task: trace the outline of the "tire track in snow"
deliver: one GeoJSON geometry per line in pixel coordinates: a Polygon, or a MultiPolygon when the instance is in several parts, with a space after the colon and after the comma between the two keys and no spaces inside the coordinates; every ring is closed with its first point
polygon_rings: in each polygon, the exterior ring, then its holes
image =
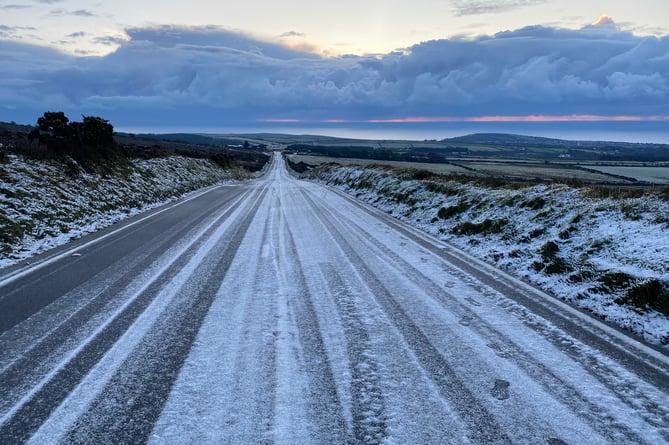
{"type": "Polygon", "coordinates": [[[283,270],[286,275],[284,279],[290,279],[301,292],[289,301],[294,312],[305,364],[305,371],[309,379],[309,393],[306,401],[309,406],[308,416],[313,420],[315,429],[312,436],[317,443],[331,444],[352,442],[342,410],[342,406],[337,391],[335,380],[322,336],[318,318],[314,306],[313,297],[309,292],[303,266],[300,262],[292,231],[288,225],[284,225],[283,230],[284,234],[280,243],[280,257],[285,260],[283,270]]]}
{"type": "MultiPolygon", "coordinates": [[[[151,242],[149,250],[141,253],[140,257],[132,260],[129,268],[118,272],[113,281],[107,283],[91,297],[83,294],[78,298],[89,298],[86,302],[76,309],[56,326],[47,332],[27,350],[15,355],[13,361],[0,371],[0,413],[4,413],[7,409],[20,400],[22,394],[29,390],[30,384],[38,382],[53,367],[66,351],[67,345],[77,343],[85,338],[81,338],[81,330],[95,318],[99,318],[102,312],[112,312],[124,302],[119,301],[128,285],[128,277],[138,277],[160,258],[168,248],[184,238],[187,233],[199,225],[211,212],[208,208],[207,212],[200,213],[186,226],[180,227],[168,236],[160,238],[157,243],[151,242]]],[[[215,210],[216,215],[238,196],[234,194],[219,204],[215,210]]]]}
{"type": "Polygon", "coordinates": [[[414,354],[421,367],[437,387],[442,396],[458,413],[462,421],[468,429],[470,440],[475,443],[511,443],[510,439],[487,408],[479,402],[427,337],[406,313],[383,283],[369,268],[366,263],[333,223],[331,218],[324,214],[322,209],[315,203],[305,190],[301,189],[302,194],[321,222],[349,259],[354,264],[386,314],[392,321],[414,354]]]}
{"type": "MultiPolygon", "coordinates": [[[[452,313],[462,320],[467,320],[468,328],[483,338],[489,339],[488,345],[497,355],[511,361],[544,387],[548,392],[585,419],[595,431],[612,441],[624,441],[630,443],[644,443],[643,439],[626,425],[620,422],[608,411],[607,406],[597,405],[592,402],[573,385],[556,373],[554,369],[537,360],[503,333],[479,316],[477,312],[455,295],[445,290],[401,256],[380,242],[364,227],[344,213],[337,212],[332,219],[344,221],[346,226],[357,227],[349,233],[356,237],[356,245],[365,245],[377,252],[370,254],[387,263],[387,267],[396,270],[396,276],[402,275],[414,282],[432,299],[439,302],[452,313]]],[[[666,418],[669,414],[666,409],[651,398],[632,381],[621,380],[621,376],[595,357],[583,354],[582,347],[576,346],[571,338],[562,332],[555,332],[555,328],[547,329],[545,323],[535,322],[531,328],[556,345],[561,351],[565,351],[565,341],[575,348],[566,348],[569,355],[582,365],[583,369],[595,378],[631,408],[635,410],[644,407],[639,415],[648,423],[647,427],[664,428],[666,418]],[[653,416],[647,415],[646,411],[652,412],[653,416]]],[[[494,298],[507,303],[505,309],[508,309],[508,299],[495,292],[488,291],[484,285],[450,264],[443,261],[442,266],[448,269],[450,274],[459,278],[488,298],[494,298]]],[[[526,324],[531,323],[525,314],[521,318],[526,324]]],[[[658,433],[668,440],[668,431],[658,433]]],[[[451,330],[453,338],[458,336],[451,330]]]]}
{"type": "Polygon", "coordinates": [[[275,280],[267,279],[274,275],[267,245],[270,239],[267,205],[263,202],[247,230],[227,273],[219,285],[217,294],[202,324],[192,347],[150,436],[150,443],[158,444],[207,443],[271,443],[275,387],[275,357],[273,332],[276,322],[275,280]]]}
{"type": "Polygon", "coordinates": [[[124,362],[83,416],[79,418],[66,437],[65,442],[77,444],[95,443],[99,444],[142,443],[146,442],[159,415],[208,311],[216,296],[221,283],[266,192],[265,188],[254,198],[254,202],[246,216],[233,227],[229,237],[217,239],[211,251],[215,252],[197,267],[197,272],[181,287],[181,291],[159,318],[149,333],[124,362]]]}
{"type": "Polygon", "coordinates": [[[331,292],[333,293],[338,313],[344,324],[346,347],[349,358],[351,377],[352,409],[353,432],[357,443],[370,444],[380,444],[386,436],[386,416],[383,396],[379,381],[378,365],[370,355],[370,340],[368,330],[359,316],[355,301],[342,277],[331,264],[327,263],[321,266],[321,270],[327,281],[331,292]]]}
{"type": "Polygon", "coordinates": [[[203,243],[216,231],[218,222],[226,220],[236,209],[232,207],[214,221],[165,268],[152,278],[140,292],[136,294],[128,301],[88,339],[68,356],[30,392],[0,419],[0,437],[16,442],[24,442],[34,433],[58,406],[145,310],[161,291],[163,285],[179,272],[197,252],[203,243]]]}

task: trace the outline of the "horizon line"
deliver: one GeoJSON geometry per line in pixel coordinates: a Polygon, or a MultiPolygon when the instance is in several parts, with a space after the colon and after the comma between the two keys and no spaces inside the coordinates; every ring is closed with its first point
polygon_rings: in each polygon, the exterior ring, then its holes
{"type": "Polygon", "coordinates": [[[669,115],[652,115],[648,116],[632,115],[617,115],[613,116],[586,114],[556,115],[538,115],[501,115],[479,116],[412,116],[392,118],[364,119],[323,119],[319,120],[291,118],[258,118],[255,122],[274,123],[310,123],[333,124],[358,123],[452,123],[477,122],[561,122],[656,122],[669,121],[669,115]]]}

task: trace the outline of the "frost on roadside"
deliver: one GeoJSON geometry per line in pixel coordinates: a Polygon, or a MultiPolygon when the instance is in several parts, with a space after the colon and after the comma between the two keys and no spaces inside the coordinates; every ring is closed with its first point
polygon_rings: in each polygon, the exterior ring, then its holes
{"type": "Polygon", "coordinates": [[[412,171],[394,171],[377,168],[366,168],[322,166],[308,173],[311,178],[338,188],[412,225],[452,243],[518,276],[524,277],[559,297],[642,336],[652,343],[669,344],[669,199],[665,196],[648,194],[636,197],[602,197],[590,189],[579,189],[560,184],[486,186],[473,182],[454,181],[435,177],[423,177],[412,171]]]}
{"type": "Polygon", "coordinates": [[[0,267],[5,267],[109,225],[140,212],[167,202],[191,191],[233,178],[233,172],[221,169],[208,160],[174,156],[133,161],[129,170],[107,175],[92,174],[80,171],[75,175],[68,175],[64,164],[56,161],[27,159],[16,155],[8,155],[0,170],[0,267]]]}

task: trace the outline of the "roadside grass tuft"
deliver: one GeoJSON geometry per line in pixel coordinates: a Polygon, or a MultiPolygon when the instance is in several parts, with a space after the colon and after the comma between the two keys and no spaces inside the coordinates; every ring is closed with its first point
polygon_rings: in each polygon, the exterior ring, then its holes
{"type": "Polygon", "coordinates": [[[640,209],[636,206],[627,203],[620,206],[620,208],[625,218],[632,221],[637,221],[641,219],[640,209]]]}
{"type": "Polygon", "coordinates": [[[550,275],[555,274],[565,274],[573,271],[573,267],[563,258],[557,256],[560,250],[558,244],[553,241],[547,241],[541,248],[539,252],[543,261],[535,261],[532,265],[533,269],[538,272],[544,271],[543,272],[550,275]]]}
{"type": "Polygon", "coordinates": [[[548,261],[554,259],[559,251],[559,246],[553,241],[548,241],[541,247],[540,252],[541,256],[544,261],[548,261]]]}
{"type": "Polygon", "coordinates": [[[422,169],[412,169],[410,170],[409,171],[409,177],[414,180],[419,180],[421,181],[429,179],[434,177],[438,175],[428,170],[422,169]]]}
{"type": "Polygon", "coordinates": [[[425,181],[424,185],[427,191],[434,193],[438,193],[447,196],[453,196],[458,194],[459,190],[455,187],[446,183],[442,182],[432,181],[425,181]]]}
{"type": "Polygon", "coordinates": [[[563,258],[557,257],[547,264],[544,270],[545,273],[550,275],[555,274],[565,274],[571,272],[573,269],[563,258]]]}
{"type": "Polygon", "coordinates": [[[596,279],[599,285],[589,290],[598,293],[610,293],[628,288],[635,280],[631,275],[623,272],[607,272],[596,279]]]}
{"type": "Polygon", "coordinates": [[[474,223],[470,221],[466,221],[461,223],[452,229],[452,233],[456,235],[493,234],[497,234],[502,232],[504,226],[508,225],[508,221],[504,219],[495,220],[487,219],[480,223],[474,223]]]}
{"type": "Polygon", "coordinates": [[[573,274],[568,277],[568,281],[572,283],[581,283],[585,281],[591,280],[594,276],[594,272],[587,270],[582,270],[578,272],[573,274]]]}
{"type": "Polygon", "coordinates": [[[447,207],[442,207],[438,210],[437,217],[441,219],[448,219],[466,211],[469,207],[468,203],[465,199],[461,199],[456,205],[447,207]]]}
{"type": "Polygon", "coordinates": [[[538,210],[542,209],[545,205],[546,204],[546,200],[542,197],[536,197],[531,199],[530,199],[521,203],[519,207],[522,208],[528,208],[532,210],[538,210]]]}
{"type": "Polygon", "coordinates": [[[27,220],[23,224],[14,221],[2,214],[0,214],[0,241],[7,244],[13,244],[19,241],[23,237],[26,232],[30,232],[32,229],[32,225],[27,220]]]}
{"type": "Polygon", "coordinates": [[[665,286],[657,279],[652,279],[634,286],[628,289],[625,297],[623,301],[640,308],[644,309],[649,307],[662,313],[669,316],[669,289],[665,286]]]}
{"type": "Polygon", "coordinates": [[[536,238],[541,236],[546,233],[546,229],[544,228],[538,228],[529,232],[529,234],[528,234],[530,238],[536,238]]]}

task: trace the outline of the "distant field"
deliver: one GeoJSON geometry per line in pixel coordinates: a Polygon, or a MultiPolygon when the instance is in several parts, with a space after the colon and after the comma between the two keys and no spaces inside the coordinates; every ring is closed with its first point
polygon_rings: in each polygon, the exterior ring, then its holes
{"type": "Polygon", "coordinates": [[[355,165],[361,166],[376,165],[385,165],[397,168],[416,169],[427,170],[439,174],[472,174],[472,172],[458,166],[451,164],[420,163],[396,161],[391,161],[367,159],[341,158],[328,157],[304,155],[287,155],[292,162],[303,162],[310,165],[317,165],[323,163],[335,163],[346,166],[355,165]]]}
{"type": "Polygon", "coordinates": [[[660,184],[669,184],[669,167],[655,167],[633,166],[588,166],[588,168],[610,174],[622,176],[629,178],[633,178],[639,181],[660,184]]]}
{"type": "Polygon", "coordinates": [[[474,169],[479,174],[495,176],[515,177],[525,179],[531,179],[572,180],[599,183],[626,182],[622,179],[587,171],[571,165],[565,164],[558,166],[554,164],[534,163],[502,162],[459,162],[458,164],[474,169]]]}
{"type": "MultiPolygon", "coordinates": [[[[396,168],[417,169],[427,170],[439,174],[471,175],[516,178],[524,180],[531,180],[536,179],[561,181],[572,180],[603,184],[633,182],[617,177],[607,175],[607,171],[602,170],[601,174],[581,169],[575,165],[567,164],[548,164],[542,163],[503,161],[487,162],[459,160],[451,164],[421,163],[350,158],[340,158],[304,155],[289,155],[290,160],[294,162],[304,162],[311,165],[317,165],[323,163],[335,163],[348,166],[353,165],[365,166],[374,165],[385,165],[396,168]]],[[[599,167],[587,166],[591,169],[603,169],[609,167],[599,167]]],[[[610,172],[619,176],[622,174],[610,172]]],[[[629,177],[631,175],[621,175],[629,177]]]]}
{"type": "Polygon", "coordinates": [[[335,163],[346,166],[355,165],[363,166],[376,165],[384,165],[396,168],[427,170],[439,174],[469,175],[514,178],[525,180],[581,181],[586,183],[601,184],[627,184],[634,185],[636,181],[654,184],[669,184],[669,167],[622,166],[588,165],[583,167],[567,162],[562,163],[526,162],[509,160],[487,161],[461,159],[444,164],[350,158],[341,158],[306,155],[287,155],[292,162],[304,162],[311,165],[317,165],[323,163],[335,163]]]}

